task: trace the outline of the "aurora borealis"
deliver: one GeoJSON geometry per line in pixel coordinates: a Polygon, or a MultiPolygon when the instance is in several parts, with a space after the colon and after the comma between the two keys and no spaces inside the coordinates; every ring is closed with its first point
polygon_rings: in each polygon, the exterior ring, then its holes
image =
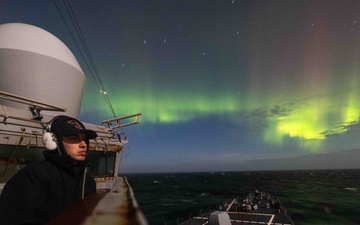
{"type": "MultiPolygon", "coordinates": [[[[126,172],[157,172],[235,170],[280,169],[344,168],[360,168],[360,123],[360,0],[297,1],[293,0],[247,1],[243,0],[155,1],[81,1],[70,2],[117,116],[142,113],[139,125],[123,128],[131,143],[125,151],[122,169],[126,172]],[[304,156],[318,158],[317,165],[300,162],[298,168],[290,164],[304,156]]],[[[1,23],[20,22],[36,25],[52,33],[65,43],[74,53],[88,78],[81,113],[81,120],[96,123],[113,117],[70,36],[53,2],[25,1],[16,0],[0,2],[1,23]]],[[[64,13],[63,1],[55,1],[64,13]]]]}

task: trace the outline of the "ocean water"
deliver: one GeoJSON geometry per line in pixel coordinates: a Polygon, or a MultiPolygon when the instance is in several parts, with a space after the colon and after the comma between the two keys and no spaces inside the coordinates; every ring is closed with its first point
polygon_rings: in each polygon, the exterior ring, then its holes
{"type": "Polygon", "coordinates": [[[240,172],[196,173],[152,174],[127,174],[126,176],[133,189],[140,208],[151,225],[174,225],[189,218],[216,206],[224,201],[233,197],[244,197],[252,190],[256,188],[268,192],[273,196],[279,198],[285,208],[296,225],[340,225],[360,225],[360,170],[309,170],[305,171],[274,171],[240,172]]]}

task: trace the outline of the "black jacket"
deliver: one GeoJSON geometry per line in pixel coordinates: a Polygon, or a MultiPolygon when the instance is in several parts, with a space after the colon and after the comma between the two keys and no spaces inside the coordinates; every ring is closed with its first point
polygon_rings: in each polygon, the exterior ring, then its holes
{"type": "MultiPolygon", "coordinates": [[[[83,161],[80,165],[75,165],[73,160],[69,156],[65,155],[61,156],[48,151],[44,151],[45,160],[24,167],[7,182],[1,194],[0,201],[0,222],[2,225],[25,224],[44,224],[50,219],[77,201],[81,200],[82,196],[84,173],[87,163],[83,161]]],[[[84,195],[96,191],[96,184],[94,180],[90,175],[86,174],[84,195]]]]}

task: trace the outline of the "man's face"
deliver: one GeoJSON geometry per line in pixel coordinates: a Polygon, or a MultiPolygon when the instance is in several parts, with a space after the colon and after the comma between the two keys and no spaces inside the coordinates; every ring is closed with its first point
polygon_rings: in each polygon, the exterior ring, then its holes
{"type": "Polygon", "coordinates": [[[77,133],[79,134],[75,134],[67,136],[63,136],[62,138],[62,142],[66,152],[70,157],[76,161],[84,161],[86,157],[87,146],[86,141],[86,135],[83,133],[77,133]]]}

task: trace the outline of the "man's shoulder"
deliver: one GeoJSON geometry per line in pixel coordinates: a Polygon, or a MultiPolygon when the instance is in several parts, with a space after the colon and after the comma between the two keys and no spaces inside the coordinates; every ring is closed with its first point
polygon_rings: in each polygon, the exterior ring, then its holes
{"type": "Polygon", "coordinates": [[[10,186],[13,188],[18,186],[29,187],[28,185],[34,183],[34,182],[39,184],[42,183],[47,180],[53,180],[53,178],[56,173],[56,171],[50,163],[44,161],[40,161],[27,165],[18,171],[15,175],[10,178],[5,186],[5,187],[10,186]]]}
{"type": "Polygon", "coordinates": [[[49,162],[46,160],[40,160],[42,161],[35,162],[30,164],[25,167],[26,169],[26,167],[31,168],[42,168],[46,167],[51,168],[49,167],[54,167],[54,165],[53,165],[49,162]]]}
{"type": "Polygon", "coordinates": [[[43,160],[38,162],[32,163],[28,165],[23,168],[22,167],[22,172],[27,173],[40,173],[40,174],[44,173],[48,174],[51,171],[57,168],[53,165],[47,161],[45,160],[43,160]]]}

